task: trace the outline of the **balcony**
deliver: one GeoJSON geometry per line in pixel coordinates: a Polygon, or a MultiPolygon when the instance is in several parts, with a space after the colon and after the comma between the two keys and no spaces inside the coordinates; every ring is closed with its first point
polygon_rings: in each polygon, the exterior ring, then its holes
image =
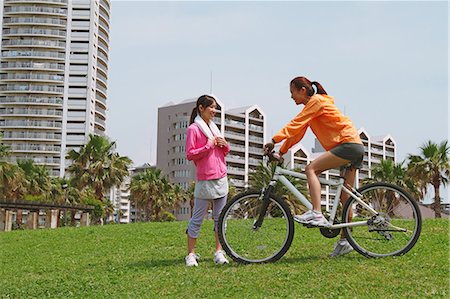
{"type": "MultiPolygon", "coordinates": [[[[42,3],[42,2],[50,4],[59,5],[66,5],[68,2],[68,0],[40,0],[38,1],[42,3]]],[[[21,3],[25,3],[36,2],[36,0],[5,0],[3,1],[7,4],[15,3],[16,4],[21,3]]]]}
{"type": "Polygon", "coordinates": [[[108,57],[104,54],[103,53],[100,49],[97,53],[97,56],[103,60],[105,64],[108,63],[108,57]]]}
{"type": "Polygon", "coordinates": [[[49,29],[27,28],[13,28],[9,29],[4,29],[2,34],[6,37],[7,36],[42,36],[46,37],[49,36],[65,38],[66,36],[66,31],[63,30],[49,29]]]}
{"type": "Polygon", "coordinates": [[[64,76],[55,74],[53,75],[44,74],[28,73],[16,73],[12,74],[0,74],[0,79],[4,81],[46,81],[63,83],[64,81],[64,76]]]}
{"type": "Polygon", "coordinates": [[[102,119],[101,118],[96,116],[95,119],[95,123],[100,125],[104,128],[106,128],[106,121],[102,119]]]}
{"type": "Polygon", "coordinates": [[[110,30],[109,24],[106,22],[102,20],[104,19],[99,18],[99,23],[100,27],[104,29],[108,34],[110,30]]]}
{"type": "Polygon", "coordinates": [[[9,24],[18,25],[22,24],[27,25],[53,25],[62,27],[66,27],[67,21],[63,19],[50,18],[34,17],[11,17],[9,18],[4,18],[3,20],[4,24],[9,24]]]}
{"type": "Polygon", "coordinates": [[[27,46],[32,47],[55,48],[61,49],[61,50],[65,49],[66,45],[66,43],[62,41],[47,40],[33,39],[11,39],[9,40],[3,40],[2,45],[4,47],[23,47],[27,46]]]}
{"type": "Polygon", "coordinates": [[[48,51],[18,51],[12,50],[14,51],[6,51],[2,52],[2,57],[5,58],[12,58],[19,59],[24,58],[28,59],[32,58],[45,59],[59,60],[64,61],[65,59],[65,54],[63,53],[48,51]]]}
{"type": "Polygon", "coordinates": [[[96,105],[95,110],[95,112],[102,116],[104,118],[106,118],[106,109],[103,108],[98,105],[96,105]]]}
{"type": "Polygon", "coordinates": [[[43,128],[54,129],[58,129],[62,127],[61,122],[42,120],[0,120],[0,127],[8,128],[9,127],[30,127],[43,128]]]}
{"type": "Polygon", "coordinates": [[[6,85],[0,86],[0,91],[9,92],[17,92],[34,93],[32,92],[41,93],[47,93],[62,94],[64,93],[64,89],[65,88],[56,86],[48,85],[42,85],[22,84],[10,84],[6,85]]]}
{"type": "Polygon", "coordinates": [[[52,7],[32,6],[5,6],[4,11],[5,15],[14,14],[24,14],[22,13],[31,14],[46,14],[53,15],[66,16],[67,14],[67,9],[61,8],[52,7]]]}
{"type": "Polygon", "coordinates": [[[103,39],[103,40],[105,43],[109,43],[109,38],[102,30],[98,30],[98,36],[103,39]]]}
{"type": "Polygon", "coordinates": [[[60,141],[62,137],[62,135],[58,133],[45,133],[41,132],[23,131],[7,131],[3,132],[3,140],[32,140],[53,141],[60,141]]]}
{"type": "Polygon", "coordinates": [[[262,137],[258,137],[250,135],[249,138],[250,141],[254,141],[259,143],[263,143],[263,139],[262,137]]]}
{"type": "Polygon", "coordinates": [[[103,93],[106,98],[107,94],[107,89],[99,84],[96,84],[96,88],[98,92],[99,90],[103,93]]]}
{"type": "Polygon", "coordinates": [[[18,69],[18,70],[22,69],[39,70],[59,71],[63,71],[64,70],[64,66],[63,64],[53,63],[31,62],[4,62],[0,64],[3,71],[10,70],[18,69]]]}
{"type": "Polygon", "coordinates": [[[102,97],[104,96],[99,93],[96,93],[96,102],[100,104],[106,109],[107,105],[106,107],[106,98],[102,97]]]}
{"type": "Polygon", "coordinates": [[[27,105],[29,104],[48,105],[57,105],[59,106],[63,104],[63,100],[62,98],[52,97],[43,97],[23,96],[9,96],[1,98],[0,99],[0,103],[5,104],[23,104],[27,105]]]}
{"type": "Polygon", "coordinates": [[[11,150],[17,152],[55,152],[57,153],[61,151],[61,146],[57,145],[36,144],[12,144],[10,147],[11,150]]]}
{"type": "Polygon", "coordinates": [[[27,116],[48,117],[55,117],[62,116],[62,112],[61,110],[51,109],[43,109],[21,108],[0,108],[0,115],[9,116],[27,116]]]}
{"type": "Polygon", "coordinates": [[[106,53],[108,53],[109,49],[109,46],[104,42],[100,39],[98,39],[98,46],[106,53]]]}

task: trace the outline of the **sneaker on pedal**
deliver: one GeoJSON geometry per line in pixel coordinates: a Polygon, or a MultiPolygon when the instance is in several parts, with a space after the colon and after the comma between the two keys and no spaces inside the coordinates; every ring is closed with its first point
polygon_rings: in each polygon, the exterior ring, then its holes
{"type": "Polygon", "coordinates": [[[294,220],[298,222],[303,224],[312,226],[329,227],[330,225],[328,221],[323,215],[322,213],[312,210],[311,210],[301,215],[296,215],[294,216],[294,220]]]}
{"type": "Polygon", "coordinates": [[[350,245],[346,239],[341,239],[335,244],[333,252],[328,256],[333,257],[341,256],[347,254],[353,250],[352,246],[350,245]]]}
{"type": "Polygon", "coordinates": [[[214,254],[214,262],[217,264],[228,264],[229,262],[226,258],[224,253],[221,249],[214,254]]]}
{"type": "Polygon", "coordinates": [[[310,210],[301,215],[294,215],[294,220],[300,223],[302,223],[306,224],[306,223],[314,218],[314,211],[312,210],[310,210]]]}
{"type": "Polygon", "coordinates": [[[189,267],[193,267],[193,266],[197,267],[198,265],[197,258],[199,257],[194,253],[189,253],[185,258],[186,266],[189,267]]]}

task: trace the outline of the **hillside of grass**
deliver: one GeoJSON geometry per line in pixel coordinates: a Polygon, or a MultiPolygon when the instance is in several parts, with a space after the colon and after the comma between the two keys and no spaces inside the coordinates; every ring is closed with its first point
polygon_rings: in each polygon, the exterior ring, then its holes
{"type": "Polygon", "coordinates": [[[161,297],[180,298],[220,298],[224,297],[243,298],[274,298],[279,297],[320,298],[353,297],[362,298],[410,297],[419,298],[434,297],[449,298],[449,220],[425,220],[421,236],[415,247],[404,256],[379,259],[368,259],[355,252],[343,257],[331,259],[327,257],[336,239],[325,239],[317,229],[307,229],[298,225],[291,248],[281,260],[273,264],[241,265],[233,262],[224,266],[216,266],[213,262],[214,237],[212,231],[212,221],[205,221],[201,232],[197,252],[203,257],[198,268],[186,268],[184,263],[186,222],[160,223],[143,223],[123,225],[94,226],[81,228],[64,228],[52,230],[0,232],[0,298],[157,298],[161,297]]]}

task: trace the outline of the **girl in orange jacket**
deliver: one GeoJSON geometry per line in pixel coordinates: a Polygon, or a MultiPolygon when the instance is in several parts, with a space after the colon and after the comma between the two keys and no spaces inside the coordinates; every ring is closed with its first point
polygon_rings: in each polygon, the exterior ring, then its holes
{"type": "MultiPolygon", "coordinates": [[[[274,136],[271,143],[264,145],[265,151],[271,151],[275,144],[285,140],[279,151],[280,157],[288,151],[291,147],[302,139],[309,126],[323,147],[327,151],[307,165],[305,171],[307,178],[313,209],[301,215],[297,215],[293,218],[298,222],[318,226],[329,226],[328,222],[321,212],[321,188],[318,175],[324,171],[340,167],[351,163],[351,167],[345,174],[345,184],[354,185],[356,170],[361,167],[364,153],[364,148],[357,132],[350,119],[342,114],[334,104],[334,99],[326,93],[322,85],[317,82],[312,82],[304,77],[296,77],[291,81],[290,86],[291,97],[297,105],[305,105],[302,111],[274,136]],[[316,93],[313,86],[317,89],[316,93]]],[[[331,256],[341,255],[350,252],[353,248],[342,238],[336,245],[334,251],[331,256]]],[[[344,193],[341,196],[341,203],[345,204],[349,194],[344,193]]]]}

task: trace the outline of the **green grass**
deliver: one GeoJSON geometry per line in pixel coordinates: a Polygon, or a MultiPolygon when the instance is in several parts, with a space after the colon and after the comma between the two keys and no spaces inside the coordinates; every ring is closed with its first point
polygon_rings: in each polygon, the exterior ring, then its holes
{"type": "Polygon", "coordinates": [[[55,230],[17,231],[0,234],[0,298],[63,298],[67,297],[82,298],[155,298],[163,297],[178,298],[219,298],[223,297],[248,298],[300,297],[305,298],[335,298],[436,297],[449,298],[449,220],[425,220],[423,226],[423,231],[416,246],[404,256],[379,259],[368,259],[354,252],[344,257],[332,259],[327,257],[335,240],[322,237],[317,229],[309,229],[296,225],[296,234],[291,248],[281,260],[273,264],[243,265],[233,263],[223,266],[215,266],[212,259],[214,240],[211,221],[205,221],[201,232],[197,251],[203,257],[198,268],[186,268],[184,264],[186,222],[115,225],[78,228],[63,228],[55,230]]]}

